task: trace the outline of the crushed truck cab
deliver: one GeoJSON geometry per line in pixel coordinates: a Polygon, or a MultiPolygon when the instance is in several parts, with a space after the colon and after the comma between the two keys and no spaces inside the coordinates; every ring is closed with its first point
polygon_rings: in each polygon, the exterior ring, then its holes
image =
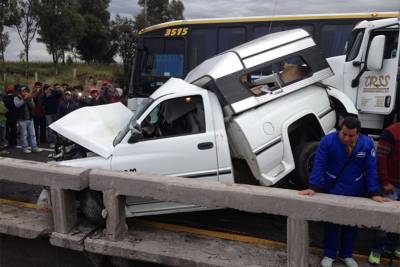
{"type": "MultiPolygon", "coordinates": [[[[67,138],[93,152],[95,156],[59,162],[64,165],[108,169],[120,171],[153,173],[199,179],[210,179],[228,183],[239,182],[269,186],[276,185],[295,169],[298,184],[304,185],[319,140],[335,128],[336,116],[325,87],[317,82],[332,76],[332,71],[313,40],[306,31],[299,29],[268,35],[234,48],[205,61],[190,72],[184,80],[172,78],[149,97],[134,114],[120,104],[115,104],[79,109],[54,123],[49,127],[67,138]],[[78,126],[76,120],[87,127],[78,126]],[[96,131],[102,138],[95,138],[96,131]]],[[[190,210],[196,207],[175,203],[159,203],[155,201],[131,198],[127,204],[128,216],[190,210]]]]}

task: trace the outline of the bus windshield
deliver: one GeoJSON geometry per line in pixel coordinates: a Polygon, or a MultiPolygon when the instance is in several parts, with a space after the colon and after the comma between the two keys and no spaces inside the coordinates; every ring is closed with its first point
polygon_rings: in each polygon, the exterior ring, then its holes
{"type": "Polygon", "coordinates": [[[184,43],[183,39],[172,39],[150,38],[146,38],[144,41],[144,48],[145,56],[143,62],[143,75],[149,75],[163,77],[182,77],[183,73],[184,43]]]}

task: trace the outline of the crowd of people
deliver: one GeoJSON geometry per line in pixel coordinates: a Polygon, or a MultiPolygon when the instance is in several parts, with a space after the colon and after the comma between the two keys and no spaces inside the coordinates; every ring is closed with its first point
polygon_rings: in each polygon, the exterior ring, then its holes
{"type": "Polygon", "coordinates": [[[86,93],[81,85],[72,88],[67,84],[43,84],[40,82],[36,82],[31,89],[29,87],[20,85],[8,85],[0,95],[0,155],[5,155],[11,153],[5,148],[20,146],[23,153],[41,152],[41,150],[37,145],[47,143],[50,148],[54,148],[56,142],[57,136],[48,126],[55,121],[73,111],[84,106],[92,106],[120,102],[126,105],[126,100],[123,96],[123,90],[120,88],[115,88],[107,81],[103,81],[100,89],[93,85],[86,93]]]}

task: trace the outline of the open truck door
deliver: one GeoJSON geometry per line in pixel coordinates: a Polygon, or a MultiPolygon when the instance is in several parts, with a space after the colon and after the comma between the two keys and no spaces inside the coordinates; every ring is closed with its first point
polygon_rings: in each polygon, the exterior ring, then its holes
{"type": "Polygon", "coordinates": [[[351,82],[351,86],[357,88],[357,92],[356,105],[358,110],[362,113],[367,113],[387,115],[392,113],[396,105],[397,81],[399,61],[399,22],[395,24],[373,29],[366,37],[368,40],[368,46],[366,51],[360,64],[360,69],[359,73],[351,82]]]}

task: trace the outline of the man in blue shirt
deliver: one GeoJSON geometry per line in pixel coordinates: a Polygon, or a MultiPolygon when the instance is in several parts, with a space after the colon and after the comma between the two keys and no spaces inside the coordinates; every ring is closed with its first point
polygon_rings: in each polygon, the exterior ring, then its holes
{"type": "MultiPolygon", "coordinates": [[[[357,118],[353,117],[346,117],[342,123],[339,131],[331,133],[323,138],[318,149],[311,174],[309,180],[309,189],[298,192],[302,195],[312,196],[319,192],[338,195],[360,197],[370,197],[374,200],[380,202],[387,201],[381,196],[377,174],[376,156],[373,141],[367,136],[360,134],[361,124],[357,118]]],[[[324,257],[321,262],[321,266],[326,267],[332,266],[337,256],[340,240],[341,238],[341,251],[339,251],[339,256],[348,267],[357,267],[358,265],[352,257],[353,246],[357,232],[357,227],[335,225],[337,224],[325,223],[324,246],[324,257]]]]}

